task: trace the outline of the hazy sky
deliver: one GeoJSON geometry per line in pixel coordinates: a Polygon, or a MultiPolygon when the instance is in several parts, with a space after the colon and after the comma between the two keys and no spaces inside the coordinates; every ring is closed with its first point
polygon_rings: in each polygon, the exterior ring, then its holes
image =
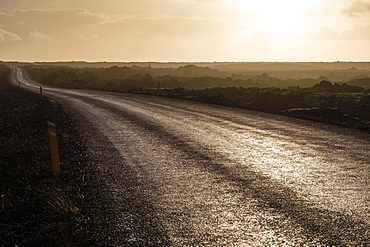
{"type": "Polygon", "coordinates": [[[74,60],[97,61],[322,61],[353,60],[370,61],[370,0],[348,1],[344,0],[162,0],[0,0],[0,60],[7,61],[13,60],[24,61],[69,61],[74,60]]]}

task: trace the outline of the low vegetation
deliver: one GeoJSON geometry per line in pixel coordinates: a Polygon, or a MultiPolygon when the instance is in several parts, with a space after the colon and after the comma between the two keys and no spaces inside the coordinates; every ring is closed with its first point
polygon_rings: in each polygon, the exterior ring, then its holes
{"type": "MultiPolygon", "coordinates": [[[[80,88],[106,90],[151,89],[156,87],[171,89],[175,88],[196,89],[201,89],[217,87],[257,87],[261,88],[272,87],[282,88],[295,87],[305,88],[312,87],[324,80],[329,81],[333,81],[341,84],[346,83],[350,86],[356,86],[364,88],[366,90],[370,90],[370,71],[364,70],[343,70],[333,71],[328,76],[328,72],[316,71],[316,73],[322,73],[327,76],[309,77],[303,77],[309,72],[301,70],[302,78],[290,71],[280,72],[273,71],[267,72],[255,72],[256,74],[250,76],[251,71],[245,74],[238,74],[220,71],[206,67],[201,67],[193,65],[187,65],[176,68],[153,68],[149,66],[145,67],[134,65],[130,67],[124,66],[122,67],[114,66],[107,68],[97,68],[93,67],[77,68],[67,66],[39,65],[27,65],[26,67],[30,72],[34,79],[46,85],[50,85],[63,88],[80,88]],[[284,79],[269,75],[270,73],[285,76],[293,75],[295,79],[288,78],[284,79]],[[341,77],[345,81],[338,81],[341,77]]],[[[312,71],[311,74],[315,75],[312,71]]]]}
{"type": "MultiPolygon", "coordinates": [[[[342,89],[347,90],[347,86],[338,86],[332,85],[334,90],[339,90],[339,92],[324,90],[319,86],[330,82],[323,81],[313,88],[302,89],[296,88],[292,89],[268,88],[249,88],[239,87],[217,88],[198,90],[189,90],[181,88],[173,89],[161,90],[160,94],[165,96],[183,98],[221,104],[282,114],[338,124],[363,129],[369,129],[370,123],[370,95],[361,88],[351,87],[349,92],[341,92],[342,89]]],[[[148,93],[158,93],[153,90],[148,93]]]]}
{"type": "MultiPolygon", "coordinates": [[[[365,69],[359,70],[355,68],[335,70],[331,67],[330,74],[323,69],[315,72],[322,73],[332,78],[349,78],[344,82],[338,81],[332,82],[325,76],[320,76],[315,79],[311,78],[281,79],[270,76],[265,72],[259,75],[235,74],[225,71],[191,65],[186,65],[175,68],[153,68],[149,66],[141,66],[133,65],[129,67],[125,66],[121,67],[116,66],[95,68],[96,67],[74,67],[43,65],[31,65],[26,67],[33,78],[43,84],[63,88],[72,88],[155,94],[172,97],[178,97],[265,111],[322,121],[358,128],[369,129],[370,123],[370,76],[370,71],[365,69]]],[[[272,71],[272,73],[283,75],[297,75],[291,71],[277,71],[272,71]]],[[[303,74],[310,73],[315,75],[314,71],[303,70],[303,74]]],[[[367,66],[367,62],[358,66],[367,66]]]]}

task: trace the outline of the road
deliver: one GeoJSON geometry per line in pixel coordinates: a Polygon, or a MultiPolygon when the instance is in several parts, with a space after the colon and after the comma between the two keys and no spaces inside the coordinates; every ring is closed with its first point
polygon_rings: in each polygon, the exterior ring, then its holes
{"type": "MultiPolygon", "coordinates": [[[[111,198],[111,209],[115,211],[115,218],[110,221],[114,245],[165,246],[370,246],[370,180],[370,140],[369,133],[331,125],[260,112],[176,99],[143,95],[49,88],[45,87],[43,94],[60,102],[74,117],[79,128],[83,130],[93,161],[106,188],[106,195],[111,198]]],[[[38,93],[39,84],[29,79],[23,70],[13,67],[11,77],[13,82],[38,93]]]]}

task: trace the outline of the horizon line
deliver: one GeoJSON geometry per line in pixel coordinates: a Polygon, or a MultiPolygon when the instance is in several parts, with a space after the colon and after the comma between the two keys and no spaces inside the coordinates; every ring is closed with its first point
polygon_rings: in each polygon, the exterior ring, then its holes
{"type": "Polygon", "coordinates": [[[4,61],[0,60],[0,63],[176,63],[180,64],[191,63],[369,63],[370,60],[294,60],[296,61],[290,60],[249,60],[251,61],[245,60],[227,60],[221,61],[223,60],[205,61],[177,61],[143,60],[122,61],[96,60],[66,60],[44,61],[20,61],[16,60],[10,61],[4,61]]]}

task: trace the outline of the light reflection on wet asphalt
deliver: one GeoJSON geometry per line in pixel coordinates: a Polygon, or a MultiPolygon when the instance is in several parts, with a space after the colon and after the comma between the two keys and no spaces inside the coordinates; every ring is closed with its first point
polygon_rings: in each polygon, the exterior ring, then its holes
{"type": "Polygon", "coordinates": [[[369,182],[370,164],[368,156],[370,149],[370,141],[368,133],[307,121],[269,114],[187,101],[140,95],[77,91],[67,90],[63,93],[54,89],[48,89],[45,94],[57,99],[84,121],[77,120],[86,133],[92,155],[110,192],[119,217],[115,221],[115,244],[194,246],[370,246],[369,231],[370,217],[369,182]],[[123,206],[132,195],[143,197],[152,210],[144,212],[146,217],[156,218],[164,236],[149,240],[145,232],[129,220],[141,216],[123,206]],[[116,155],[109,151],[108,146],[117,150],[116,155]],[[136,180],[131,183],[126,181],[132,178],[136,180]]]}

